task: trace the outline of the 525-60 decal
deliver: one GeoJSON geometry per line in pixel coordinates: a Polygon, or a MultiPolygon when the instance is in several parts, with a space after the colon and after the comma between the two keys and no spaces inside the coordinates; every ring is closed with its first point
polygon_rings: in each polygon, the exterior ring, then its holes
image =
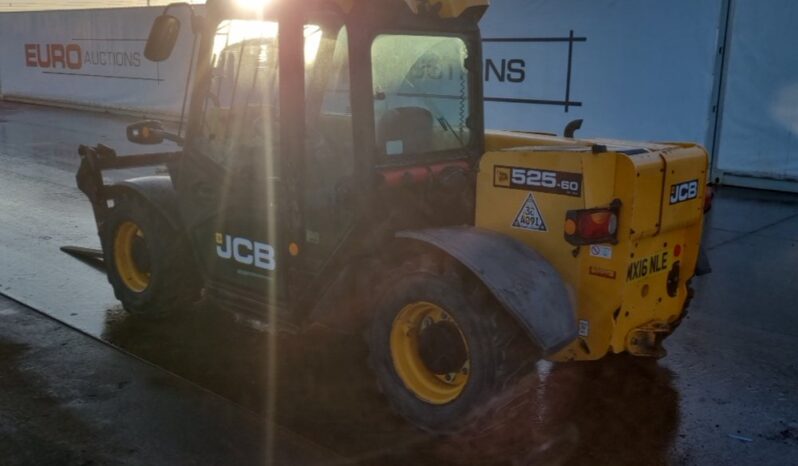
{"type": "Polygon", "coordinates": [[[578,197],[581,196],[582,174],[541,169],[519,167],[501,166],[496,165],[494,169],[494,186],[499,187],[551,193],[578,197]]]}

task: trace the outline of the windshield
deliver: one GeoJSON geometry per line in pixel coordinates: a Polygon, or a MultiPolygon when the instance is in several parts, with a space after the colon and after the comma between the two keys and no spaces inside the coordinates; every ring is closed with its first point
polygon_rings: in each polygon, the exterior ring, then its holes
{"type": "Polygon", "coordinates": [[[378,150],[383,154],[391,157],[464,148],[471,142],[471,132],[469,126],[470,109],[469,94],[470,85],[468,73],[465,67],[468,51],[465,41],[457,37],[413,35],[386,34],[378,36],[374,41],[371,50],[375,123],[378,150]]]}
{"type": "Polygon", "coordinates": [[[202,131],[203,142],[201,146],[208,157],[223,165],[228,165],[235,160],[234,155],[245,148],[265,148],[266,141],[270,141],[269,147],[273,147],[278,133],[276,125],[276,114],[278,106],[278,50],[277,45],[278,23],[269,21],[227,20],[218,25],[213,46],[211,80],[205,98],[202,131]]]}

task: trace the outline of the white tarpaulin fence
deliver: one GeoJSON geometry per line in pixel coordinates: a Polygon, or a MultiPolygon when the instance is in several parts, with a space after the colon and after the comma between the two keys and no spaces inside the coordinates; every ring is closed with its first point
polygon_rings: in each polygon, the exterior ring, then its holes
{"type": "Polygon", "coordinates": [[[717,56],[718,29],[722,7],[721,0],[517,0],[496,0],[492,5],[482,23],[487,63],[486,114],[488,126],[505,129],[534,129],[560,133],[569,121],[582,117],[585,121],[581,135],[643,140],[685,140],[708,143],[714,119],[710,116],[717,56]],[[503,64],[508,68],[503,82],[492,69],[503,64]],[[519,103],[495,102],[494,97],[515,98],[519,103]],[[512,72],[511,63],[525,72],[512,72]]]}
{"type": "MultiPolygon", "coordinates": [[[[184,27],[174,55],[169,61],[158,64],[146,60],[143,55],[143,49],[152,21],[163,9],[159,7],[72,11],[62,11],[27,13],[9,13],[0,15],[0,90],[5,98],[37,100],[154,114],[175,114],[180,112],[192,42],[189,27],[184,27]]],[[[190,25],[185,9],[175,9],[174,13],[182,17],[184,25],[190,25]]]]}
{"type": "MultiPolygon", "coordinates": [[[[482,23],[485,61],[486,124],[490,128],[560,132],[569,121],[579,118],[586,120],[580,135],[639,140],[674,140],[699,142],[714,151],[716,175],[732,183],[750,184],[749,179],[783,184],[766,186],[798,191],[798,155],[792,147],[798,129],[798,58],[789,46],[798,40],[798,3],[790,0],[559,0],[495,0],[482,23]],[[724,74],[720,65],[727,10],[731,16],[724,74]],[[723,111],[720,120],[715,115],[720,93],[723,111]],[[723,76],[723,93],[718,91],[723,76]]],[[[6,98],[27,99],[159,115],[176,115],[180,112],[191,47],[191,37],[184,11],[174,10],[183,17],[184,27],[172,59],[157,65],[146,60],[141,52],[153,18],[162,11],[162,7],[101,10],[0,14],[0,93],[6,98]]]]}
{"type": "Polygon", "coordinates": [[[726,70],[724,76],[723,108],[719,134],[718,157],[715,163],[716,173],[725,180],[740,184],[798,190],[798,147],[798,55],[794,47],[798,42],[798,2],[791,0],[735,0],[731,11],[726,70]]]}

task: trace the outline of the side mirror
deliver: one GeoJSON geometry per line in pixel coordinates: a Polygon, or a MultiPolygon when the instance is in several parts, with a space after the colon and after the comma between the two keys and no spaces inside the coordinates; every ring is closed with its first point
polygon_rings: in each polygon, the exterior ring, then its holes
{"type": "Polygon", "coordinates": [[[166,14],[162,14],[155,19],[149,34],[144,51],[144,56],[149,60],[155,62],[160,62],[168,59],[173,50],[180,31],[180,22],[176,17],[166,14]]]}
{"type": "Polygon", "coordinates": [[[126,129],[127,138],[130,142],[138,144],[149,145],[159,144],[163,142],[165,138],[162,124],[158,121],[152,120],[144,120],[129,125],[126,129]]]}

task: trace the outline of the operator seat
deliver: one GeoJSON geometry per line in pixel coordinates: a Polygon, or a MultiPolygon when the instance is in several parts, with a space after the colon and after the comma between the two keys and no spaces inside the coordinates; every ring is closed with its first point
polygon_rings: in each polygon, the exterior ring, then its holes
{"type": "Polygon", "coordinates": [[[376,131],[379,150],[384,154],[390,156],[408,153],[421,153],[433,150],[433,117],[430,111],[424,108],[412,106],[413,107],[398,107],[386,111],[379,120],[376,131]]]}

